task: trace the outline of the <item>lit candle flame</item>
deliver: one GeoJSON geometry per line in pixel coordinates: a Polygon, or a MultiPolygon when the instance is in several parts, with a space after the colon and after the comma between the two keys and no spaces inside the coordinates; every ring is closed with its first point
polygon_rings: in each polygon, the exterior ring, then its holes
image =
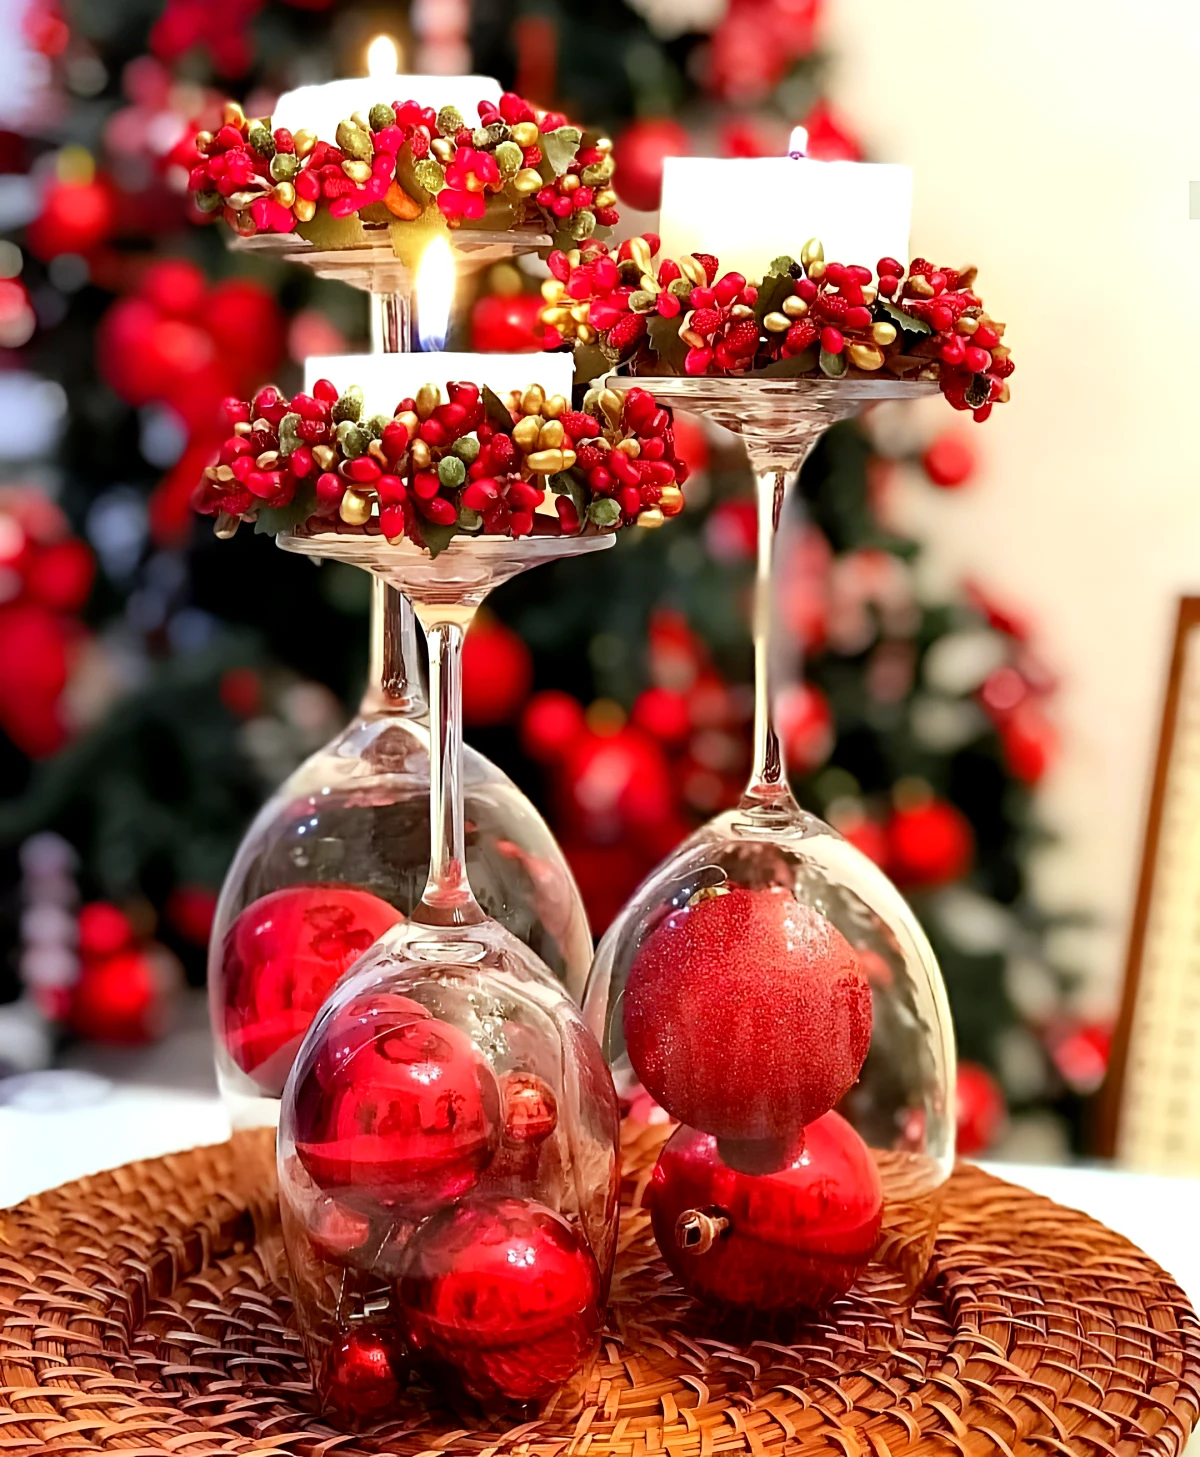
{"type": "Polygon", "coordinates": [[[419,342],[421,349],[437,351],[443,349],[447,335],[455,285],[455,266],[450,244],[444,236],[438,236],[430,243],[423,254],[417,271],[416,288],[419,342]]]}
{"type": "Polygon", "coordinates": [[[801,158],[806,157],[809,139],[807,130],[804,126],[798,125],[792,129],[789,140],[788,156],[801,158]]]}
{"type": "Polygon", "coordinates": [[[399,60],[397,46],[391,37],[381,34],[373,39],[367,50],[367,65],[368,75],[372,78],[387,78],[398,74],[399,60]]]}

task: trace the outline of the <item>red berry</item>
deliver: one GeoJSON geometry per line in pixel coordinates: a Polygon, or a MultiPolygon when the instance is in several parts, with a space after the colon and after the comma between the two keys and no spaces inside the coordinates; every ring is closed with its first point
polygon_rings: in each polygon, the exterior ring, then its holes
{"type": "Polygon", "coordinates": [[[845,347],[845,339],[841,331],[834,327],[830,326],[822,330],[821,337],[821,347],[827,353],[836,355],[842,353],[845,347]]]}
{"type": "Polygon", "coordinates": [[[886,275],[898,279],[904,275],[905,271],[903,264],[890,257],[884,257],[877,262],[876,272],[881,281],[886,275]]]}
{"type": "Polygon", "coordinates": [[[965,361],[968,368],[977,373],[981,373],[987,371],[991,364],[991,356],[989,351],[974,345],[967,345],[965,352],[965,361]]]}

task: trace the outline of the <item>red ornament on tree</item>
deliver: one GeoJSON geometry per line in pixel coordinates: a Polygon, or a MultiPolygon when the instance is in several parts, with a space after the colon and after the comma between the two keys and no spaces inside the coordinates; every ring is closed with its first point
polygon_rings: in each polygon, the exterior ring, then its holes
{"type": "Polygon", "coordinates": [[[88,1040],[121,1045],[137,1045],[158,1039],[167,1029],[181,978],[177,962],[161,946],[131,947],[96,960],[86,961],[72,995],[70,1022],[75,1032],[88,1040]]]}
{"type": "Polygon", "coordinates": [[[1058,739],[1053,725],[1037,705],[1031,702],[1027,702],[999,722],[999,732],[1006,762],[1013,775],[1025,784],[1036,785],[1043,777],[1053,762],[1058,746],[1058,739]]]}
{"type": "Polygon", "coordinates": [[[722,1162],[714,1137],[681,1126],[662,1150],[651,1181],[650,1203],[654,1232],[662,1255],[681,1284],[695,1297],[718,1305],[764,1311],[821,1309],[845,1294],[873,1255],[880,1229],[883,1198],[880,1177],[871,1153],[854,1129],[838,1114],[830,1111],[804,1129],[804,1149],[787,1168],[761,1177],[739,1173],[722,1162]]]}
{"type": "Polygon", "coordinates": [[[813,684],[805,682],[788,686],[779,694],[775,709],[775,720],[789,766],[797,773],[808,773],[826,761],[834,745],[834,721],[829,703],[823,692],[813,684]]]}
{"type": "Polygon", "coordinates": [[[969,440],[957,431],[948,431],[935,438],[922,455],[922,464],[931,482],[944,489],[954,489],[968,482],[974,473],[976,462],[975,452],[969,440]]]}
{"type": "Polygon", "coordinates": [[[888,825],[888,869],[898,885],[928,888],[949,883],[962,877],[970,868],[974,853],[974,838],[970,823],[956,807],[945,800],[931,798],[924,803],[896,810],[888,825]]]}
{"type": "Polygon", "coordinates": [[[332,988],[356,960],[384,932],[403,918],[398,910],[371,893],[343,885],[295,885],[272,892],[244,909],[227,933],[222,962],[225,1044],[235,1063],[267,1094],[279,1096],[301,1039],[332,988]]]}
{"type": "Polygon", "coordinates": [[[299,1159],[320,1188],[351,1204],[374,1209],[381,1205],[418,1217],[471,1190],[494,1153],[502,1131],[500,1090],[490,1066],[465,1033],[405,996],[364,992],[339,1009],[325,1026],[323,1041],[300,1078],[295,1097],[295,1142],[299,1159]]]}
{"type": "Polygon", "coordinates": [[[601,1278],[594,1257],[578,1233],[561,1215],[529,1199],[475,1196],[427,1218],[409,1242],[400,1292],[408,1320],[408,1334],[415,1354],[451,1366],[474,1397],[524,1403],[546,1399],[573,1376],[587,1358],[599,1335],[601,1278]]]}
{"type": "Polygon", "coordinates": [[[668,118],[633,121],[617,138],[614,150],[616,169],[613,182],[620,199],[631,207],[643,211],[653,211],[660,207],[664,161],[668,156],[690,156],[693,150],[689,134],[681,124],[668,118]]]}
{"type": "Polygon", "coordinates": [[[463,649],[463,722],[470,727],[491,726],[508,722],[516,717],[529,695],[533,676],[532,656],[527,645],[517,633],[494,617],[477,617],[465,639],[463,649]]]}
{"type": "Polygon", "coordinates": [[[959,1156],[968,1157],[982,1153],[994,1144],[1005,1124],[1007,1113],[1006,1103],[1001,1088],[990,1072],[979,1064],[967,1061],[958,1063],[956,1089],[956,1150],[959,1156]]]}
{"type": "Polygon", "coordinates": [[[753,890],[729,883],[667,916],[640,945],[624,995],[624,1031],[630,1063],[645,1088],[674,1118],[723,1140],[722,1155],[742,1167],[783,1167],[801,1130],[830,1109],[855,1082],[869,1048],[872,1022],[871,992],[851,946],[830,921],[777,885],[753,890]]]}
{"type": "Polygon", "coordinates": [[[585,714],[582,704],[570,694],[560,690],[548,689],[534,694],[527,703],[521,720],[521,740],[524,751],[535,761],[546,763],[559,759],[567,753],[575,741],[586,732],[585,714]]]}
{"type": "Polygon", "coordinates": [[[108,180],[98,178],[79,182],[54,182],[45,192],[40,213],[29,225],[27,235],[30,248],[40,259],[49,260],[63,254],[88,254],[111,235],[116,222],[117,208],[114,190],[108,180]]]}
{"type": "Polygon", "coordinates": [[[361,1327],[344,1333],[330,1347],[327,1353],[320,1387],[327,1403],[342,1419],[354,1422],[368,1422],[381,1418],[396,1401],[400,1393],[401,1354],[395,1341],[382,1331],[371,1327],[361,1327]]]}

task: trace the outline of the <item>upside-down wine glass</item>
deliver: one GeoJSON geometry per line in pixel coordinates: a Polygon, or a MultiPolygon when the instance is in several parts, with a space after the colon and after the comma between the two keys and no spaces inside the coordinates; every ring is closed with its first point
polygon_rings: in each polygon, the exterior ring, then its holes
{"type": "Polygon", "coordinates": [[[759,524],[754,628],[755,710],[753,770],[741,802],[694,832],[642,885],[600,941],[583,1006],[623,1095],[642,1085],[680,1125],[660,1155],[651,1190],[657,1239],[667,1261],[690,1293],[715,1306],[766,1312],[825,1307],[859,1279],[910,1292],[925,1271],[936,1231],[942,1186],[952,1167],[954,1050],[945,990],[932,949],[906,902],[880,869],[824,822],[800,808],[791,791],[772,714],[772,553],[785,493],[823,430],[876,401],[914,398],[937,386],[888,379],[609,378],[612,387],[645,386],[663,403],[694,411],[742,437],[757,485],[759,524]]]}
{"type": "Polygon", "coordinates": [[[435,558],[406,540],[394,545],[379,536],[319,532],[279,537],[282,548],[359,565],[406,593],[427,636],[430,686],[430,858],[427,884],[411,916],[384,933],[334,989],[301,1044],[284,1095],[278,1145],[280,1201],[294,1296],[318,1388],[335,1411],[364,1346],[390,1369],[413,1361],[448,1395],[499,1406],[541,1405],[578,1377],[596,1346],[615,1248],[617,1104],[600,1051],[576,1007],[539,958],[478,903],[469,880],[464,824],[461,704],[462,644],[473,614],[492,588],[536,564],[609,547],[611,535],[458,539],[435,558]]]}

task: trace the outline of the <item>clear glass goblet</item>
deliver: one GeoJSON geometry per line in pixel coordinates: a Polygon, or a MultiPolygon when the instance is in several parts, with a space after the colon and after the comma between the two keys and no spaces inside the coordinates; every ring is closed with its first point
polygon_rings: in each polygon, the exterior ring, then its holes
{"type": "Polygon", "coordinates": [[[880,869],[827,824],[800,808],[791,791],[772,715],[772,553],[785,493],[822,431],[876,401],[914,398],[937,388],[921,381],[674,378],[609,379],[614,388],[645,386],[663,403],[694,411],[741,436],[757,483],[759,523],[755,618],[755,716],[753,773],[740,803],[694,832],[640,887],[600,942],[585,994],[584,1013],[604,1049],[619,1092],[629,1097],[641,1084],[681,1125],[658,1161],[651,1192],[661,1252],[685,1287],[708,1304],[759,1313],[825,1306],[871,1266],[893,1272],[898,1291],[915,1289],[928,1263],[954,1147],[954,1047],[945,989],[933,951],[908,905],[880,869]]]}
{"type": "Polygon", "coordinates": [[[498,1408],[541,1407],[574,1391],[596,1348],[615,1249],[618,1111],[604,1059],[574,1003],[531,949],[484,911],[471,888],[466,851],[461,714],[462,643],[472,616],[491,588],[535,564],[609,547],[611,536],[458,539],[435,558],[407,541],[391,546],[379,535],[320,532],[279,537],[283,549],[355,563],[404,591],[427,635],[430,684],[430,857],[427,885],[411,915],[381,936],[332,992],[304,1038],[285,1087],[278,1138],[279,1194],[292,1288],[312,1368],[325,1404],[347,1422],[377,1415],[351,1394],[364,1361],[396,1372],[413,1363],[444,1395],[498,1408]]]}

